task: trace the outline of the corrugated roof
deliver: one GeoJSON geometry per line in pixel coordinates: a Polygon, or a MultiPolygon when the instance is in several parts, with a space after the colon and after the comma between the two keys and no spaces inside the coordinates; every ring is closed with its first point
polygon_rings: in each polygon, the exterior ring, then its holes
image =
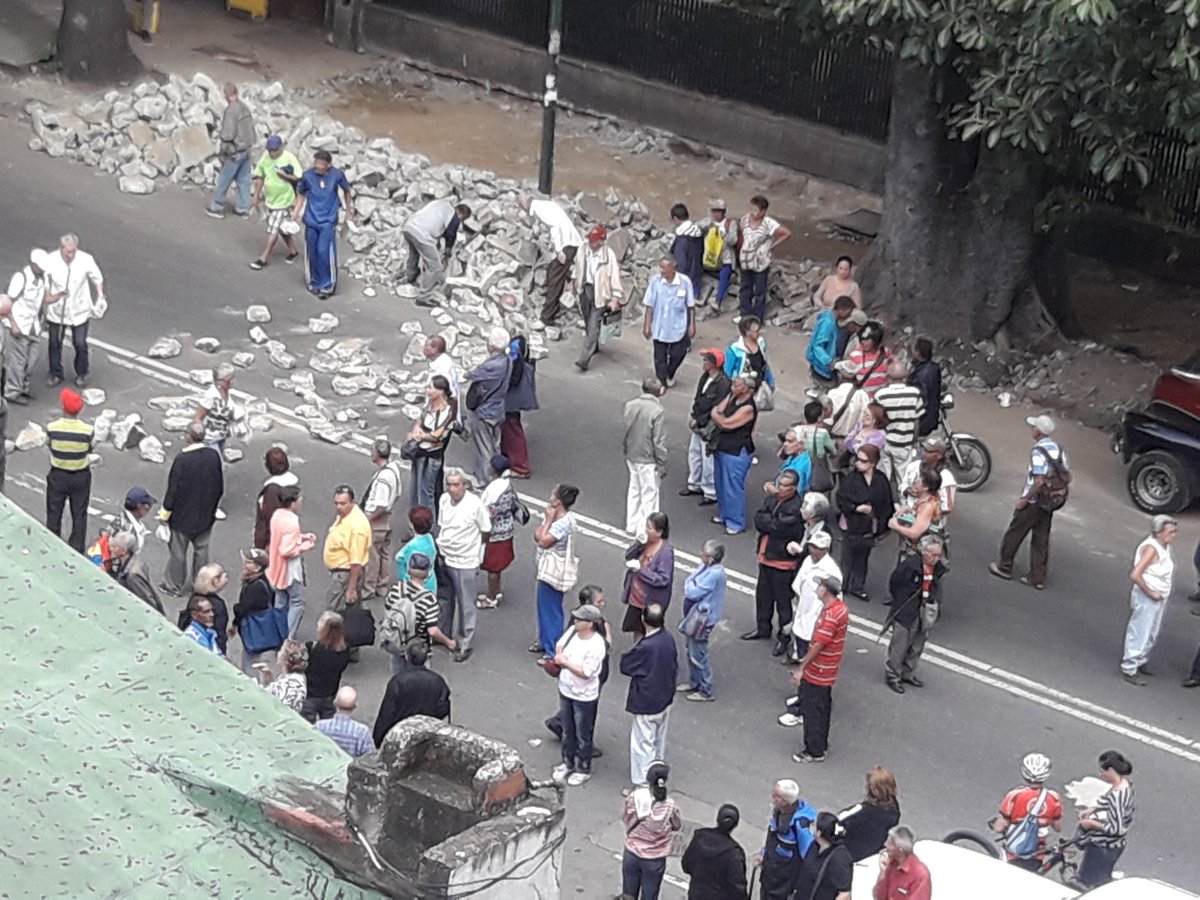
{"type": "Polygon", "coordinates": [[[264,818],[255,801],[286,793],[289,786],[308,782],[344,794],[347,757],[339,748],[230,665],[183,638],[173,623],[154,612],[6,499],[0,498],[0,790],[8,821],[0,861],[0,897],[280,897],[361,898],[382,896],[344,881],[328,863],[264,818]]]}

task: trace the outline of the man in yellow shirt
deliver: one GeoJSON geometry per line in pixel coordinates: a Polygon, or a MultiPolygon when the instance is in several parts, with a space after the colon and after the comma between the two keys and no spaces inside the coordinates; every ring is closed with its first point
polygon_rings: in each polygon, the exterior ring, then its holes
{"type": "Polygon", "coordinates": [[[337,517],[330,527],[325,540],[323,555],[324,562],[332,577],[327,596],[327,607],[338,612],[358,602],[372,542],[371,525],[365,514],[354,501],[355,493],[350,486],[343,484],[334,489],[334,504],[337,517]]]}

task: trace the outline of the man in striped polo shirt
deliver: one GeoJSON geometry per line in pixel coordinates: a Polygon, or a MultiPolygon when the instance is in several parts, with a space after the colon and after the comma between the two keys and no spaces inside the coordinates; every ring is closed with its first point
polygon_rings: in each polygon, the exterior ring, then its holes
{"type": "Polygon", "coordinates": [[[826,757],[832,707],[832,688],[835,683],[844,651],[849,616],[847,608],[841,598],[841,580],[830,576],[821,576],[817,582],[817,595],[822,605],[808,648],[793,676],[793,683],[798,687],[800,713],[804,726],[804,751],[793,755],[794,762],[807,763],[823,762],[826,757]]]}
{"type": "Polygon", "coordinates": [[[888,383],[875,392],[875,402],[883,407],[887,416],[886,432],[886,452],[890,461],[891,481],[898,485],[901,473],[905,466],[913,457],[917,442],[920,421],[925,409],[924,397],[920,388],[907,383],[910,369],[907,363],[899,359],[892,359],[887,366],[888,383]]]}
{"type": "Polygon", "coordinates": [[[84,553],[87,527],[87,512],[90,498],[91,484],[90,462],[88,458],[93,442],[93,427],[77,418],[84,405],[81,395],[72,389],[63,389],[60,394],[60,402],[64,415],[49,424],[47,429],[51,463],[46,480],[46,526],[60,537],[63,513],[66,503],[70,501],[72,526],[68,544],[80,553],[84,553]]]}

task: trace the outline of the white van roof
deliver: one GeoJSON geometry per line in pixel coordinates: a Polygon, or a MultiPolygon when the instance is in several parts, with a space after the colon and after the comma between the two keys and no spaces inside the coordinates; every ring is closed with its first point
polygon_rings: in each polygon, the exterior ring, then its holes
{"type": "Polygon", "coordinates": [[[1129,877],[1115,881],[1087,892],[1081,896],[1078,900],[1195,900],[1199,895],[1154,879],[1139,877],[1129,877]]]}

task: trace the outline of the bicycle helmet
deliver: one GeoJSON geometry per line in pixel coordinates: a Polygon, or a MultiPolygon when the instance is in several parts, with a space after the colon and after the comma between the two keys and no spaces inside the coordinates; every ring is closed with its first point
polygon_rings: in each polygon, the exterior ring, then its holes
{"type": "Polygon", "coordinates": [[[1034,752],[1026,755],[1021,761],[1021,775],[1027,782],[1039,784],[1045,781],[1049,776],[1052,766],[1051,760],[1044,754],[1034,752]]]}

